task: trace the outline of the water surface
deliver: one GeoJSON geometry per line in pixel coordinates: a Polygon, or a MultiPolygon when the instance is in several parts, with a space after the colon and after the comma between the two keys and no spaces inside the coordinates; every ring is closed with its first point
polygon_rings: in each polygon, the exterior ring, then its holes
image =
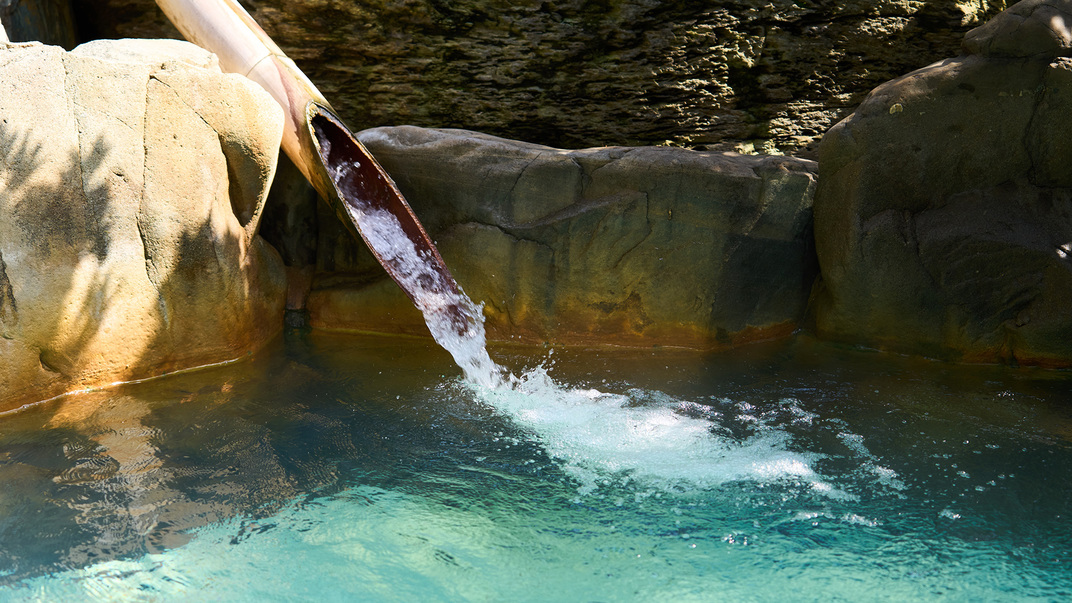
{"type": "Polygon", "coordinates": [[[232,365],[42,404],[0,419],[0,600],[181,600],[674,601],[763,600],[1061,600],[1072,596],[1072,406],[1069,373],[989,367],[960,367],[795,340],[726,353],[493,348],[493,356],[520,378],[516,387],[490,390],[465,383],[448,355],[429,341],[316,333],[290,335],[251,359],[232,365]]]}

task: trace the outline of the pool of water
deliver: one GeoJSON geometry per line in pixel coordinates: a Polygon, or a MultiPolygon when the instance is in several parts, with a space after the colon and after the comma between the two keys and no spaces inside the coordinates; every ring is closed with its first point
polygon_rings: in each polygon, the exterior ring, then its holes
{"type": "Polygon", "coordinates": [[[725,353],[493,348],[492,355],[519,378],[515,387],[490,390],[466,384],[446,353],[422,340],[314,333],[289,335],[252,358],[228,366],[57,400],[0,417],[0,600],[264,600],[472,601],[1061,600],[1072,595],[1072,373],[950,365],[814,343],[806,338],[725,353]]]}

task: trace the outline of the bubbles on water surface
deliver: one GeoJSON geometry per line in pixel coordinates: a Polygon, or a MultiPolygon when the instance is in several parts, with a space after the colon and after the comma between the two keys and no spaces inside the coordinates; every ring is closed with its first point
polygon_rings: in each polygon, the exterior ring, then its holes
{"type": "MultiPolygon", "coordinates": [[[[761,408],[745,402],[724,404],[725,410],[714,410],[711,405],[676,399],[660,392],[634,389],[619,394],[559,385],[540,367],[514,377],[495,363],[487,353],[481,307],[475,304],[440,270],[430,252],[418,249],[395,216],[386,210],[359,204],[347,204],[364,237],[421,312],[434,339],[455,358],[477,399],[512,419],[578,482],[581,496],[609,487],[631,487],[637,497],[657,491],[678,493],[708,489],[734,482],[793,484],[824,498],[850,500],[855,498],[815,470],[824,455],[798,449],[790,429],[813,428],[820,418],[793,400],[782,400],[772,408],[761,408]]],[[[852,453],[871,464],[871,475],[896,489],[898,482],[892,471],[875,464],[858,436],[846,432],[842,440],[852,453]]],[[[356,198],[361,177],[353,165],[333,167],[332,176],[342,195],[356,198]]]]}
{"type": "MultiPolygon", "coordinates": [[[[736,483],[775,485],[829,500],[853,500],[857,498],[815,468],[828,456],[804,450],[796,441],[793,431],[816,429],[820,418],[804,410],[796,400],[782,400],[768,408],[721,399],[712,404],[679,399],[662,392],[633,388],[617,394],[589,388],[572,388],[556,383],[542,366],[511,378],[510,385],[493,388],[471,387],[474,398],[510,418],[526,436],[541,446],[578,485],[578,493],[583,496],[607,490],[625,488],[637,498],[657,493],[689,494],[736,483]]],[[[860,462],[871,462],[875,458],[848,451],[860,462]]]]}

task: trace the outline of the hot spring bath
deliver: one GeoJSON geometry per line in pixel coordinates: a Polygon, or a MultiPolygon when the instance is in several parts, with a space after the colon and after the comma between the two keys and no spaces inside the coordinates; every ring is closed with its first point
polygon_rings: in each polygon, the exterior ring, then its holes
{"type": "Polygon", "coordinates": [[[948,365],[816,344],[806,338],[722,354],[652,351],[492,349],[521,381],[514,390],[489,390],[465,384],[444,351],[425,341],[318,333],[288,336],[255,357],[227,366],[54,401],[4,416],[0,426],[0,600],[305,600],[550,601],[887,600],[1056,600],[1072,596],[1072,404],[1068,373],[948,365]]]}

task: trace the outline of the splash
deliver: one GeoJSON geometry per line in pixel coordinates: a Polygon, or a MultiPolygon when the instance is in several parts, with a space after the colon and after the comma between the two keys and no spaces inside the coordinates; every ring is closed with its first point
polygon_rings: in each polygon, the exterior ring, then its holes
{"type": "Polygon", "coordinates": [[[577,483],[581,496],[605,489],[625,488],[639,498],[659,493],[679,493],[710,489],[734,482],[777,483],[793,485],[824,498],[849,500],[855,498],[835,486],[813,468],[822,455],[792,450],[792,435],[783,427],[784,418],[760,418],[746,437],[735,437],[725,432],[724,423],[747,422],[746,410],[735,409],[732,418],[708,405],[678,399],[656,391],[631,389],[623,393],[610,393],[592,389],[566,387],[554,381],[542,366],[514,378],[511,386],[473,391],[478,399],[509,417],[545,449],[577,483]]]}
{"type": "MultiPolygon", "coordinates": [[[[791,483],[828,498],[852,498],[831,484],[812,468],[821,456],[792,450],[790,434],[743,406],[735,418],[753,428],[753,434],[743,439],[720,433],[721,426],[698,404],[676,400],[657,392],[632,390],[622,395],[556,384],[542,367],[514,376],[495,363],[487,353],[482,306],[474,303],[455,282],[432,243],[394,185],[360,145],[347,136],[333,139],[326,135],[319,140],[321,155],[348,214],[377,258],[421,312],[434,340],[451,354],[475,396],[522,427],[579,483],[579,494],[590,494],[606,486],[627,486],[639,496],[659,491],[678,492],[716,487],[729,482],[791,483]]],[[[816,418],[797,406],[788,405],[792,422],[810,423],[816,418]]]]}
{"type": "MultiPolygon", "coordinates": [[[[452,355],[476,397],[528,430],[580,485],[579,494],[588,495],[605,486],[628,485],[642,495],[657,491],[675,492],[712,488],[732,481],[792,482],[832,499],[850,497],[823,479],[812,467],[817,456],[789,450],[789,435],[778,428],[762,428],[744,441],[718,435],[711,416],[705,416],[702,406],[672,399],[660,393],[635,390],[619,395],[588,389],[571,388],[555,383],[543,367],[514,376],[495,363],[487,353],[482,306],[473,303],[442,267],[435,248],[421,249],[388,207],[371,202],[345,204],[367,244],[421,312],[435,341],[452,355]]],[[[341,195],[356,200],[368,189],[367,179],[378,175],[362,170],[358,162],[342,162],[328,168],[341,195]]],[[[740,411],[742,421],[761,422],[745,408],[740,411]]]]}

